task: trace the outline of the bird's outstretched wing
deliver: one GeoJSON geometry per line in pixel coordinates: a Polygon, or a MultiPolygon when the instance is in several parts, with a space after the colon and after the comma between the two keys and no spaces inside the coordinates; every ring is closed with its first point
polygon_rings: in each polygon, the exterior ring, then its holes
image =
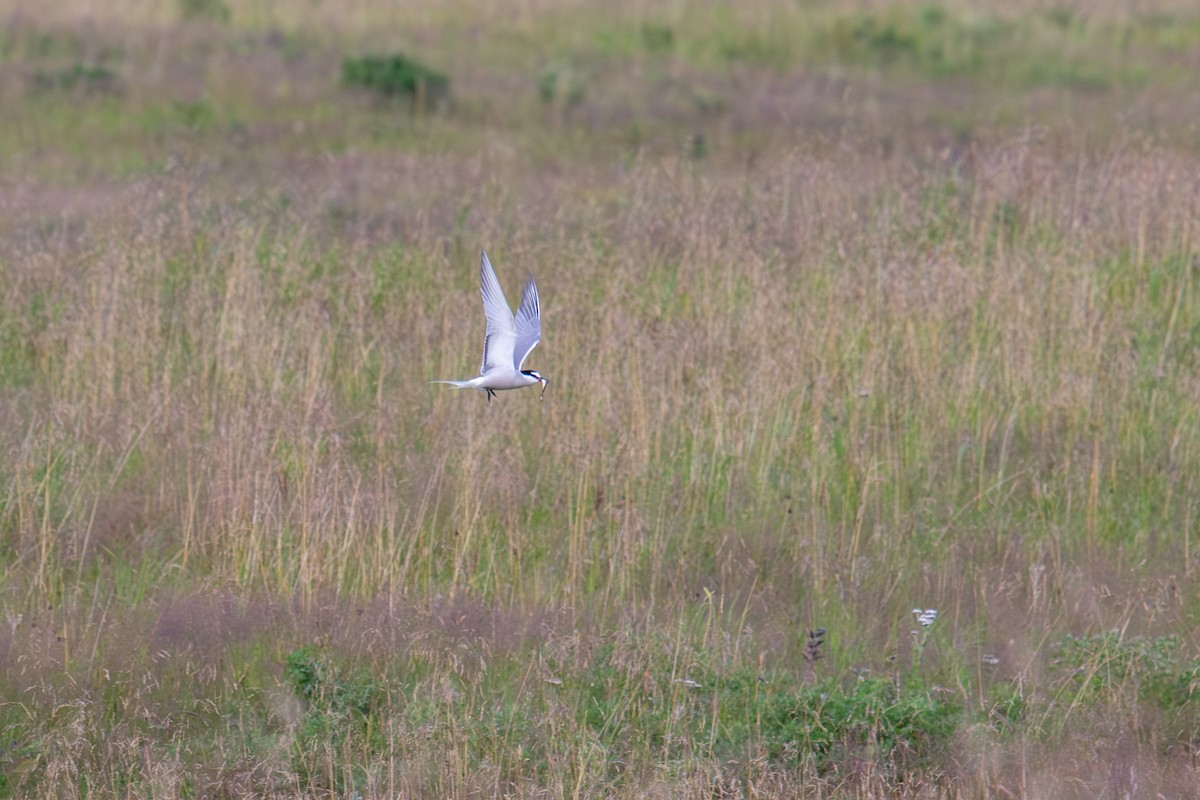
{"type": "Polygon", "coordinates": [[[512,369],[514,348],[517,338],[517,327],[515,321],[486,252],[481,249],[481,291],[486,322],[486,329],[482,361],[480,373],[485,374],[495,368],[512,369]]]}
{"type": "Polygon", "coordinates": [[[541,335],[540,308],[537,286],[531,273],[524,287],[520,305],[515,316],[515,343],[513,352],[515,369],[520,370],[529,354],[539,342],[541,335]]]}

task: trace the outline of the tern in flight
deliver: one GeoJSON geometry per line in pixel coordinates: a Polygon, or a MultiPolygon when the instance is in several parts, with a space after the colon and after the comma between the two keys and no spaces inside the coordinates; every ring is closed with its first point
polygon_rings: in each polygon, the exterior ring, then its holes
{"type": "Polygon", "coordinates": [[[536,371],[522,368],[529,354],[539,342],[541,334],[540,308],[536,283],[531,273],[522,291],[520,304],[515,315],[511,311],[486,252],[481,250],[480,280],[486,328],[482,363],[479,376],[468,380],[440,380],[431,382],[449,384],[459,388],[474,388],[485,392],[489,402],[497,390],[507,390],[542,384],[543,397],[549,381],[536,371]]]}

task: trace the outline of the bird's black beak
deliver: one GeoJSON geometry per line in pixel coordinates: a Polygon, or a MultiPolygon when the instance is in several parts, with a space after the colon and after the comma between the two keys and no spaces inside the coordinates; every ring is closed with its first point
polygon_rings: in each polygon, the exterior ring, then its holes
{"type": "Polygon", "coordinates": [[[544,399],[544,395],[549,383],[548,379],[542,378],[543,387],[542,391],[539,399],[544,399]]]}

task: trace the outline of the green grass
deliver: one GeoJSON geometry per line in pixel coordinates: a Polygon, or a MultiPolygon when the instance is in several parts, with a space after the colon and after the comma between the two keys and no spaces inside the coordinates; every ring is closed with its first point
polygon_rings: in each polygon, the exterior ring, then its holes
{"type": "Polygon", "coordinates": [[[1167,54],[1194,51],[1197,41],[1194,19],[1171,16],[1176,26],[1165,26],[1153,16],[1144,15],[1115,20],[1058,9],[1014,15],[1002,8],[964,9],[948,5],[893,2],[855,10],[839,4],[811,7],[771,3],[746,7],[722,6],[701,14],[662,14],[643,20],[609,16],[590,25],[591,37],[577,34],[560,46],[606,59],[680,59],[708,68],[741,64],[783,71],[802,65],[818,68],[833,66],[886,72],[895,77],[923,80],[957,79],[1017,89],[1056,86],[1085,91],[1145,83],[1152,74],[1186,82],[1187,76],[1167,54]]]}
{"type": "Polygon", "coordinates": [[[1163,0],[1137,13],[899,3],[810,5],[758,0],[720,7],[504,8],[436,8],[229,3],[125,4],[99,22],[71,2],[15,16],[0,38],[11,124],[0,127],[5,184],[0,249],[0,795],[13,797],[390,796],[1195,796],[1199,595],[1195,590],[1200,421],[1195,405],[1200,315],[1195,222],[1198,162],[1189,107],[1199,49],[1194,15],[1163,0]],[[485,245],[511,298],[528,269],[541,286],[545,338],[529,361],[551,379],[549,391],[480,396],[426,383],[475,372],[482,322],[475,274],[485,245]],[[412,109],[350,86],[347,64],[372,51],[436,66],[453,86],[453,101],[412,109]],[[912,609],[937,608],[936,623],[921,627],[912,609]]]}

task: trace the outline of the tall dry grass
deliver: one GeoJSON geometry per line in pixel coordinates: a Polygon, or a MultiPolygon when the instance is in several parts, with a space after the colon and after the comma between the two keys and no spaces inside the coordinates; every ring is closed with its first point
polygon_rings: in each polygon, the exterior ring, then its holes
{"type": "Polygon", "coordinates": [[[15,652],[50,627],[58,640],[39,663],[86,681],[135,635],[111,620],[159,597],[203,597],[214,591],[311,608],[330,601],[345,614],[361,601],[437,607],[458,597],[508,612],[551,614],[558,630],[672,626],[709,592],[725,606],[710,635],[738,637],[732,658],[797,668],[805,624],[837,630],[836,669],[861,660],[879,668],[906,643],[905,613],[916,603],[941,608],[957,660],[1001,650],[1004,673],[1036,686],[1049,636],[1115,626],[1150,634],[1175,630],[1190,614],[1197,465],[1193,369],[1195,173],[1183,155],[1118,151],[1071,163],[1069,142],[1020,140],[974,147],[957,161],[932,159],[919,172],[857,148],[799,147],[760,172],[698,175],[671,157],[555,182],[489,174],[481,191],[471,164],[438,170],[443,197],[479,197],[461,228],[479,231],[508,287],[530,268],[542,284],[546,335],[532,362],[553,380],[545,400],[517,392],[493,400],[426,385],[428,379],[469,374],[477,360],[479,325],[473,238],[432,221],[402,242],[340,241],[287,214],[271,219],[182,194],[174,178],[147,183],[144,202],[66,235],[60,231],[8,252],[4,531],[10,555],[5,584],[15,652]]]}
{"type": "MultiPolygon", "coordinates": [[[[1073,671],[1055,661],[1057,640],[1117,628],[1124,643],[1178,636],[1181,657],[1195,657],[1197,420],[1197,154],[1137,129],[1082,130],[1061,118],[1006,126],[955,100],[971,132],[890,114],[926,89],[876,80],[670,62],[665,69],[729,97],[724,116],[672,106],[639,127],[626,115],[652,108],[661,86],[619,69],[597,85],[637,93],[625,106],[607,93],[568,113],[540,107],[532,91],[507,106],[485,96],[519,77],[469,72],[456,109],[416,120],[320,83],[280,90],[292,62],[237,49],[238,24],[161,33],[181,47],[128,48],[132,63],[168,65],[133,75],[121,96],[46,97],[3,87],[28,113],[0,139],[15,177],[0,190],[0,511],[4,791],[14,795],[711,796],[1194,795],[1195,722],[1162,710],[1110,666],[1126,651],[1105,650],[1073,671]],[[879,677],[963,718],[952,734],[889,750],[881,739],[820,758],[781,741],[808,680],[853,689],[879,677]],[[483,324],[475,280],[479,246],[486,246],[512,299],[527,269],[541,286],[545,337],[530,362],[552,380],[548,393],[508,392],[491,401],[426,382],[474,372],[483,324]],[[205,74],[215,121],[179,123],[171,74],[205,74]],[[805,662],[806,629],[829,629],[824,659],[805,662]],[[933,634],[912,635],[914,606],[940,610],[933,634]],[[247,63],[262,65],[262,82],[232,80],[247,63]],[[698,128],[707,135],[701,157],[682,144],[698,128]]],[[[337,58],[318,42],[293,67],[311,77],[337,58]]],[[[547,24],[536,4],[511,24],[519,35],[547,24]]],[[[31,29],[61,30],[50,16],[18,20],[31,29]]]]}

